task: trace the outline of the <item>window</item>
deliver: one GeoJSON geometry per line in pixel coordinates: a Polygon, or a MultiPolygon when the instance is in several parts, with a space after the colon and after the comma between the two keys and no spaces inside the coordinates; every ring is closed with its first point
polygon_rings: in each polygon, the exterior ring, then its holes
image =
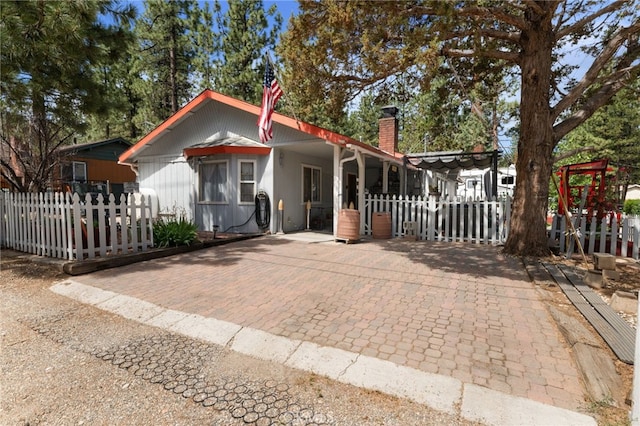
{"type": "Polygon", "coordinates": [[[87,178],[86,167],[86,163],[82,162],[73,162],[73,167],[74,181],[77,181],[86,182],[87,178]]]}
{"type": "Polygon", "coordinates": [[[468,179],[466,182],[467,189],[475,189],[477,186],[479,190],[480,181],[475,179],[468,179]]]}
{"type": "Polygon", "coordinates": [[[321,168],[311,166],[303,165],[302,199],[302,202],[306,202],[310,200],[312,203],[321,202],[321,178],[322,172],[321,168]]]}
{"type": "Polygon", "coordinates": [[[228,173],[227,161],[219,162],[204,163],[199,165],[199,202],[203,203],[222,204],[227,203],[228,173]]]}
{"type": "Polygon", "coordinates": [[[71,163],[63,164],[61,170],[61,177],[63,181],[67,181],[86,182],[87,178],[86,167],[86,163],[73,161],[71,163]]]}
{"type": "Polygon", "coordinates": [[[503,176],[501,179],[501,183],[504,185],[513,185],[515,181],[515,177],[513,176],[503,176]]]}
{"type": "Polygon", "coordinates": [[[240,160],[239,163],[239,203],[253,203],[256,193],[255,189],[256,187],[255,173],[256,165],[255,161],[240,160]]]}

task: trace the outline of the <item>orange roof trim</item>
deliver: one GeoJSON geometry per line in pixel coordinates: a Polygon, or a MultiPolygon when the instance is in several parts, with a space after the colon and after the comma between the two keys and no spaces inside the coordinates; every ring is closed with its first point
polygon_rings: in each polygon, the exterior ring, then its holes
{"type": "Polygon", "coordinates": [[[230,146],[226,145],[224,146],[201,147],[191,148],[187,148],[183,151],[185,158],[197,156],[204,156],[222,154],[233,154],[256,155],[268,155],[272,148],[270,147],[257,147],[235,146],[230,146]]]}
{"type": "MultiPolygon", "coordinates": [[[[255,115],[257,117],[260,113],[260,107],[248,103],[213,91],[207,88],[199,95],[145,136],[129,149],[120,155],[119,160],[120,163],[126,163],[134,154],[138,153],[163,133],[167,131],[198,109],[201,104],[208,100],[213,100],[255,115]]],[[[272,116],[273,121],[280,124],[317,137],[343,147],[349,144],[374,153],[396,160],[402,159],[402,153],[391,154],[346,136],[289,117],[276,112],[272,116]]]]}

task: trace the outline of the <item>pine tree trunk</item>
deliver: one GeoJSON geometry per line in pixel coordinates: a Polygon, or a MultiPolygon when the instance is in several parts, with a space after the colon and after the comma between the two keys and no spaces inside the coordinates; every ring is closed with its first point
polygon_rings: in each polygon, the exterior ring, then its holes
{"type": "Polygon", "coordinates": [[[522,34],[521,77],[521,87],[520,116],[521,122],[516,169],[518,182],[515,191],[511,219],[511,226],[505,248],[506,253],[522,256],[545,256],[550,254],[546,229],[546,217],[548,204],[549,182],[553,165],[553,151],[555,144],[549,97],[551,77],[553,36],[550,13],[547,18],[532,23],[531,28],[522,34]]]}
{"type": "Polygon", "coordinates": [[[176,41],[176,37],[175,28],[173,28],[171,35],[171,45],[169,51],[170,58],[169,62],[170,68],[170,78],[171,114],[175,114],[178,110],[178,99],[177,76],[176,41]]]}

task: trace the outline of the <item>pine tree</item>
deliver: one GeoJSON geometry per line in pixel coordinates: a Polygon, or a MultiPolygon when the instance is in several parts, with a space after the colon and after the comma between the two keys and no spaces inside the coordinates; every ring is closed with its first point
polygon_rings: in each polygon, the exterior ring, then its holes
{"type": "Polygon", "coordinates": [[[192,61],[192,78],[194,86],[194,91],[198,93],[206,89],[213,89],[215,85],[216,65],[214,60],[219,48],[219,35],[214,32],[214,22],[213,13],[209,7],[209,3],[205,3],[202,8],[199,8],[192,13],[190,26],[192,30],[190,34],[195,51],[192,61]]]}
{"type": "Polygon", "coordinates": [[[262,77],[265,65],[264,55],[274,52],[277,39],[282,23],[282,18],[274,5],[265,11],[261,0],[237,0],[228,3],[228,10],[223,15],[218,1],[215,7],[218,14],[218,29],[220,33],[220,55],[217,72],[216,89],[222,93],[255,104],[260,104],[262,93],[262,77]],[[269,30],[268,16],[273,18],[273,24],[269,30]]]}
{"type": "Polygon", "coordinates": [[[135,33],[139,44],[138,53],[133,70],[140,77],[135,84],[135,91],[142,101],[135,118],[136,123],[143,131],[148,131],[173,114],[193,96],[191,81],[192,61],[195,55],[195,50],[191,36],[192,15],[199,11],[196,0],[146,0],[144,12],[136,22],[135,33]]]}
{"type": "Polygon", "coordinates": [[[119,55],[128,38],[124,23],[134,16],[131,7],[120,8],[116,2],[90,0],[60,2],[25,1],[21,2],[3,2],[0,8],[2,37],[0,50],[2,67],[0,73],[2,117],[0,160],[2,178],[16,191],[39,191],[48,187],[56,162],[56,149],[71,141],[74,135],[84,130],[86,116],[92,114],[103,115],[108,109],[106,87],[96,82],[95,73],[97,68],[120,60],[119,55]],[[98,21],[98,16],[111,16],[114,25],[106,25],[98,21]]]}
{"type": "Polygon", "coordinates": [[[135,89],[136,83],[141,77],[134,72],[135,56],[132,52],[137,51],[132,35],[131,40],[124,48],[120,54],[121,59],[114,63],[102,65],[96,68],[94,75],[96,83],[103,86],[105,93],[104,99],[106,113],[98,115],[94,114],[86,116],[87,129],[78,139],[88,142],[119,137],[134,141],[142,135],[142,131],[136,123],[135,117],[143,101],[135,89]]]}

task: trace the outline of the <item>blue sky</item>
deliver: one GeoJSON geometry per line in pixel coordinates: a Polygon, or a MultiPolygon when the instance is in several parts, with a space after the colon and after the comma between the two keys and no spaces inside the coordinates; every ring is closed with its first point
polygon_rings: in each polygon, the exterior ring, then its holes
{"type": "MultiPolygon", "coordinates": [[[[297,13],[298,9],[298,2],[294,0],[264,0],[263,3],[265,10],[275,4],[277,6],[278,12],[282,15],[285,27],[291,15],[297,13]]],[[[134,5],[137,10],[138,14],[141,14],[144,9],[144,0],[129,0],[129,3],[134,5]]],[[[210,8],[212,8],[214,1],[204,0],[200,0],[199,4],[210,4],[210,8]]],[[[223,11],[226,10],[226,5],[230,2],[221,0],[220,3],[222,5],[223,11]]]]}
{"type": "Polygon", "coordinates": [[[275,4],[280,14],[282,15],[285,27],[289,19],[292,14],[296,14],[298,11],[298,2],[293,0],[276,0],[274,1],[264,1],[265,9],[268,9],[271,5],[275,4]]]}

